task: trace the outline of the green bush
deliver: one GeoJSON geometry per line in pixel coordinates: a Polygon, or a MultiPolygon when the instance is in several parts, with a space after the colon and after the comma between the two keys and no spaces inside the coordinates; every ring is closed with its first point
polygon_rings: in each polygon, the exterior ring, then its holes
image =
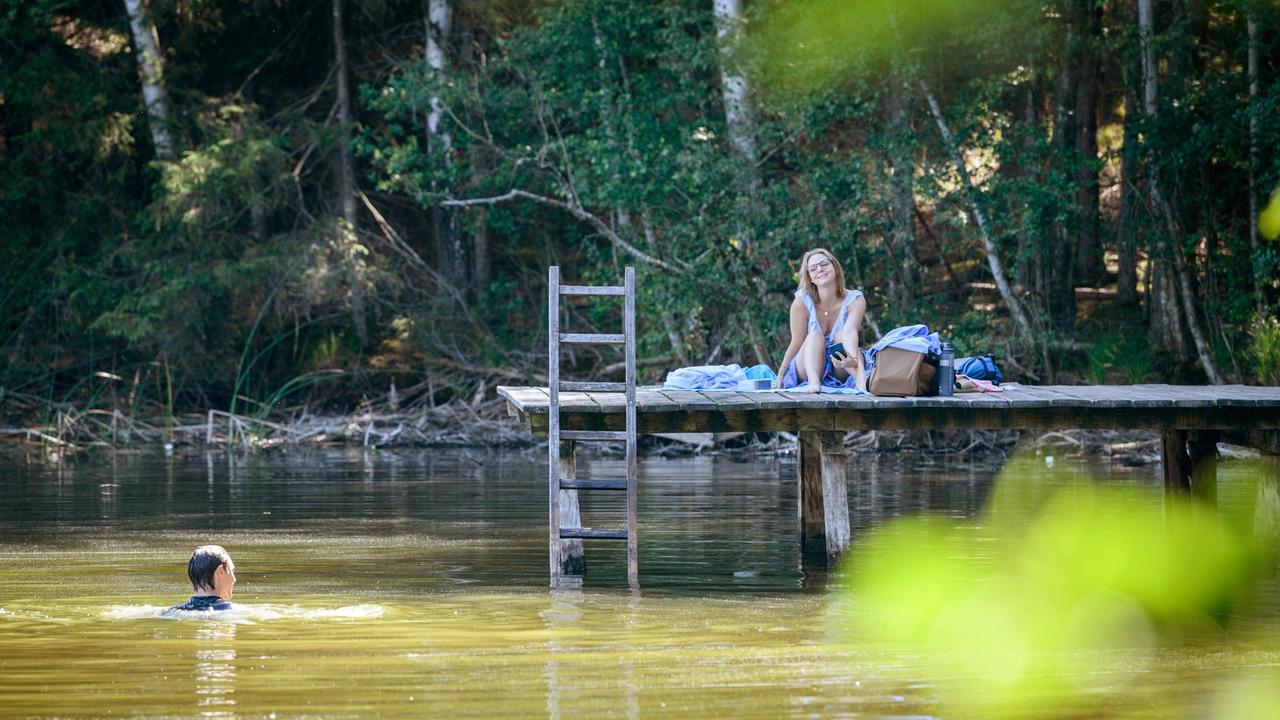
{"type": "Polygon", "coordinates": [[[1248,351],[1252,371],[1259,381],[1268,385],[1280,385],[1280,320],[1273,317],[1265,319],[1258,318],[1248,351]]]}

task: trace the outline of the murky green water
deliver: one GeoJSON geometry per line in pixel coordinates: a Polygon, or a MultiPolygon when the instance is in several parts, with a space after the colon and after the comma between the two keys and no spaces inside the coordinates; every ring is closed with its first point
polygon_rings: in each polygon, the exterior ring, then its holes
{"type": "MultiPolygon", "coordinates": [[[[641,592],[627,592],[621,544],[588,544],[585,589],[550,591],[546,586],[545,469],[542,453],[422,452],[395,453],[336,452],[233,459],[223,455],[166,458],[126,455],[90,462],[0,459],[0,717],[293,717],[410,716],[455,717],[861,717],[948,716],[920,659],[892,647],[863,646],[834,630],[834,575],[803,571],[799,561],[793,460],[758,458],[642,459],[640,525],[641,592]],[[237,563],[236,613],[209,620],[162,620],[157,611],[190,595],[184,564],[192,547],[208,542],[226,545],[237,563]]],[[[1280,666],[1280,613],[1272,602],[1229,631],[1208,630],[1185,641],[1099,659],[1098,716],[1203,717],[1224,681],[1244,671],[1280,666]]],[[[857,457],[850,472],[856,543],[888,517],[930,511],[969,527],[991,491],[996,465],[857,457]]],[[[583,497],[583,518],[600,527],[622,514],[617,498],[583,497]]],[[[1105,482],[1159,488],[1154,469],[1108,472],[1105,482]]],[[[616,459],[581,460],[580,477],[620,477],[625,470],[616,459]]]]}

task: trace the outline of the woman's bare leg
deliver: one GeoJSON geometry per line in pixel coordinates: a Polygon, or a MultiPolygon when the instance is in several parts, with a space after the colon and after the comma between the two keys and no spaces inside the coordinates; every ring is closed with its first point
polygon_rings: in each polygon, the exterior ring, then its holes
{"type": "Polygon", "coordinates": [[[800,391],[815,393],[819,392],[821,387],[821,381],[825,368],[826,360],[825,356],[826,346],[825,337],[820,333],[815,331],[808,334],[798,354],[797,370],[798,378],[807,382],[806,386],[800,391]]]}

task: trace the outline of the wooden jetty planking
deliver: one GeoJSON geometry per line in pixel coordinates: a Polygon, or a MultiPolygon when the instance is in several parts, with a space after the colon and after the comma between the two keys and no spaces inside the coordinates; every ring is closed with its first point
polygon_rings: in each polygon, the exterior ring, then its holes
{"type": "MultiPolygon", "coordinates": [[[[896,398],[821,393],[817,396],[785,390],[742,393],[730,391],[687,391],[647,388],[636,390],[639,432],[718,432],[899,429],[1041,429],[1088,428],[1270,430],[1280,428],[1280,389],[1248,386],[1211,387],[1154,385],[1118,386],[1022,386],[1004,393],[965,393],[949,398],[896,398]]],[[[567,430],[621,430],[624,425],[617,393],[562,393],[566,400],[562,423],[567,430]]],[[[546,391],[540,388],[503,387],[498,392],[508,399],[510,411],[528,421],[533,432],[546,430],[546,391]]]]}

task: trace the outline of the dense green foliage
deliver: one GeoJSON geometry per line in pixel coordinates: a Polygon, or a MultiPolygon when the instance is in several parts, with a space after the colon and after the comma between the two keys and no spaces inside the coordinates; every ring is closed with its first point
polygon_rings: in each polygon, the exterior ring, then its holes
{"type": "MultiPolygon", "coordinates": [[[[1157,269],[1184,267],[1194,318],[1218,371],[1231,381],[1276,382],[1277,245],[1249,239],[1251,147],[1257,148],[1254,193],[1261,204],[1279,179],[1279,16],[1273,3],[1241,0],[1162,0],[1154,3],[1160,108],[1145,114],[1136,3],[1128,0],[918,0],[890,5],[878,2],[749,2],[740,25],[718,42],[711,2],[455,0],[442,73],[424,60],[426,2],[347,3],[344,30],[354,108],[358,222],[342,220],[332,5],[281,0],[149,0],[163,53],[177,157],[155,157],[123,2],[0,1],[0,254],[0,385],[10,400],[100,405],[156,399],[192,409],[246,403],[264,412],[301,395],[344,405],[382,393],[393,378],[421,399],[473,398],[487,380],[535,379],[545,361],[545,271],[556,263],[572,281],[615,283],[626,263],[639,268],[641,353],[651,374],[679,363],[779,361],[796,262],[809,246],[829,247],[871,302],[868,333],[923,321],[955,339],[961,352],[996,350],[1024,380],[1205,381],[1178,286],[1157,269]],[[976,208],[1032,326],[1020,331],[993,287],[976,208]],[[749,150],[725,116],[725,75],[746,79],[749,150]],[[1256,18],[1260,92],[1250,98],[1246,17],[1256,18]],[[427,128],[434,97],[444,110],[437,133],[427,128]],[[945,143],[929,101],[935,100],[954,143],[945,143]],[[1151,177],[1157,179],[1169,210],[1152,200],[1151,177]]],[[[566,321],[576,328],[615,328],[618,307],[598,302],[573,307],[566,321]]],[[[568,359],[580,373],[608,373],[609,356],[583,353],[568,359]]]]}

